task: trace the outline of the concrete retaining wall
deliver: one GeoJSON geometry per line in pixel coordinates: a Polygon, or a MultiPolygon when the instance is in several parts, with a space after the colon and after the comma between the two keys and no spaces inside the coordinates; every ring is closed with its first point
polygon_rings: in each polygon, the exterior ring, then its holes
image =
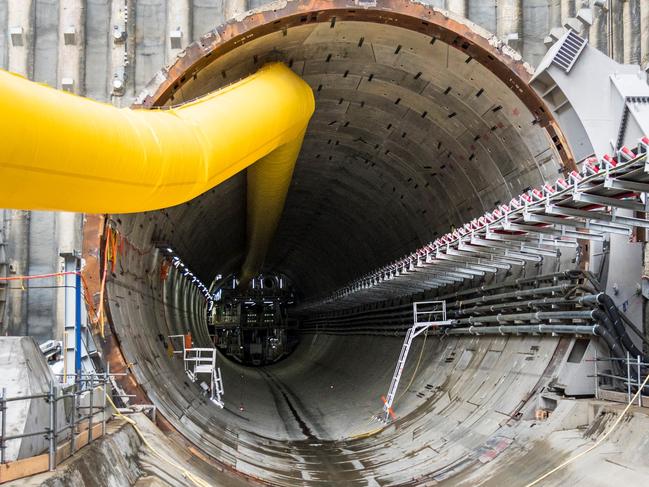
{"type": "MultiPolygon", "coordinates": [[[[32,337],[0,337],[0,388],[5,388],[8,397],[15,397],[48,393],[50,383],[54,378],[38,346],[32,337]]],[[[43,398],[8,402],[7,409],[7,436],[41,431],[48,427],[50,423],[49,405],[43,398]]],[[[7,443],[6,460],[10,461],[40,454],[47,449],[48,443],[44,436],[39,435],[21,439],[11,440],[7,443]]],[[[57,421],[59,430],[65,423],[65,410],[63,401],[59,401],[57,407],[57,421]]],[[[62,434],[61,439],[66,437],[62,434]]]]}

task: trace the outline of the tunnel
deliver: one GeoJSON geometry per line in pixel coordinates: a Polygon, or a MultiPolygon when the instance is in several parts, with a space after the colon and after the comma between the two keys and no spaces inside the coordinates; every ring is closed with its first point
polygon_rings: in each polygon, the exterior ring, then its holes
{"type": "MultiPolygon", "coordinates": [[[[289,278],[301,303],[314,302],[355,279],[423,245],[542,182],[555,179],[575,166],[560,130],[543,101],[528,85],[533,71],[516,52],[487,31],[455,15],[419,3],[400,0],[343,2],[280,2],[271,9],[253,11],[204,35],[154,78],[136,104],[146,108],[178,106],[244,78],[270,62],[283,62],[311,86],[317,103],[295,169],[282,217],[262,270],[289,278]]],[[[397,420],[387,425],[376,420],[403,341],[396,333],[333,334],[306,327],[294,352],[278,364],[252,368],[219,357],[225,390],[223,410],[212,404],[184,374],[182,363],[168,353],[167,336],[190,333],[197,344],[210,347],[204,296],[174,268],[163,272],[164,248],[170,248],[206,285],[238,271],[246,250],[246,176],[242,172],[184,205],[144,213],[85,216],[84,251],[88,284],[96,289],[106,270],[108,322],[102,348],[113,372],[133,372],[117,382],[120,391],[156,406],[167,429],[179,433],[186,442],[232,475],[271,485],[474,485],[481,472],[476,451],[526,434],[510,424],[513,418],[532,414],[529,399],[570,350],[570,339],[544,335],[520,336],[421,338],[404,370],[404,386],[396,404],[397,420]],[[107,261],[105,226],[119,236],[118,255],[113,266],[107,261]]],[[[542,472],[544,464],[531,461],[517,473],[522,480],[542,472]]],[[[304,307],[294,312],[303,323],[317,316],[304,307]]],[[[503,485],[508,473],[492,472],[494,485],[503,485]]],[[[513,458],[524,458],[522,449],[513,458]]]]}

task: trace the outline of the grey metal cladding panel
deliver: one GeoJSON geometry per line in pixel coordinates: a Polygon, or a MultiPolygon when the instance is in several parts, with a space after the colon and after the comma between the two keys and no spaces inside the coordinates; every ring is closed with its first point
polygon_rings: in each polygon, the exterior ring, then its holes
{"type": "Polygon", "coordinates": [[[225,21],[224,15],[225,9],[225,0],[193,0],[192,3],[193,8],[192,13],[192,25],[193,41],[197,40],[202,35],[210,31],[225,21]]]}
{"type": "Polygon", "coordinates": [[[469,0],[468,5],[468,18],[472,21],[491,32],[497,32],[496,4],[496,0],[469,0]]]}
{"type": "Polygon", "coordinates": [[[135,76],[135,92],[139,93],[160,69],[160,67],[165,65],[166,17],[166,0],[137,0],[135,10],[136,23],[135,76]]]}
{"type": "MultiPolygon", "coordinates": [[[[29,261],[28,274],[33,275],[51,273],[57,271],[58,258],[57,253],[57,245],[55,241],[55,212],[33,211],[31,215],[31,220],[29,240],[29,261]]],[[[55,330],[55,306],[57,288],[47,288],[56,285],[56,281],[52,279],[34,280],[28,282],[28,312],[27,316],[28,326],[27,333],[32,336],[40,343],[45,340],[51,339],[55,330]]]]}
{"type": "Polygon", "coordinates": [[[58,51],[58,34],[59,0],[36,0],[35,5],[35,27],[34,56],[34,80],[38,82],[44,82],[53,87],[57,87],[58,51]]]}
{"type": "Polygon", "coordinates": [[[561,112],[559,119],[563,131],[573,153],[575,160],[579,161],[593,154],[593,149],[587,134],[581,121],[573,108],[569,107],[561,112]]]}
{"type": "Polygon", "coordinates": [[[263,6],[269,3],[268,0],[248,0],[247,4],[247,8],[250,9],[255,9],[263,6]]]}
{"type": "Polygon", "coordinates": [[[647,28],[643,25],[641,28],[641,18],[643,24],[642,13],[640,7],[641,1],[647,1],[645,0],[629,0],[628,3],[629,15],[631,20],[630,25],[625,26],[623,30],[631,29],[631,34],[623,40],[629,44],[625,48],[629,54],[628,60],[625,61],[630,64],[642,63],[641,55],[641,42],[647,42],[645,35],[642,35],[641,30],[647,28]]]}
{"type": "Polygon", "coordinates": [[[8,0],[0,0],[0,25],[2,28],[0,31],[0,68],[7,69],[8,65],[8,57],[7,53],[8,47],[8,33],[9,29],[7,28],[8,16],[8,0]]]}
{"type": "Polygon", "coordinates": [[[86,7],[86,22],[85,27],[86,31],[85,74],[85,95],[96,100],[106,101],[109,97],[109,90],[108,81],[109,75],[108,71],[110,51],[109,39],[110,31],[110,0],[87,0],[86,7]]]}
{"type": "Polygon", "coordinates": [[[523,19],[522,36],[522,53],[525,60],[534,66],[538,64],[545,54],[547,50],[543,44],[543,40],[550,30],[549,19],[549,6],[547,0],[526,0],[522,5],[522,15],[523,19]]]}

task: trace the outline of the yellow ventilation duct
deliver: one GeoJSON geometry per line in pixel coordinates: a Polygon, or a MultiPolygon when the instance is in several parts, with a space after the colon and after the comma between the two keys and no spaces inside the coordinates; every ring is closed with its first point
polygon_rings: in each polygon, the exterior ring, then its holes
{"type": "Polygon", "coordinates": [[[122,109],[52,89],[0,70],[0,131],[3,141],[0,151],[0,179],[4,183],[0,196],[0,208],[59,210],[93,213],[124,213],[154,210],[186,202],[257,162],[248,173],[248,246],[242,281],[258,273],[282,211],[293,169],[307,124],[314,110],[314,100],[311,88],[287,67],[279,63],[269,65],[241,81],[194,101],[169,109],[122,109]]]}

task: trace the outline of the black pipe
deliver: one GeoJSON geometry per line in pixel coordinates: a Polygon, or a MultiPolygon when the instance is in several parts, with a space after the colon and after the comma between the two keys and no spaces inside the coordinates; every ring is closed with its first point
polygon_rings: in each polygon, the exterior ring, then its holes
{"type": "Polygon", "coordinates": [[[494,312],[502,309],[517,308],[526,308],[533,309],[542,306],[557,306],[574,305],[576,302],[580,304],[587,304],[584,302],[580,302],[581,298],[573,299],[562,297],[547,297],[544,298],[526,301],[513,301],[502,303],[479,306],[448,311],[446,315],[451,315],[456,317],[470,314],[486,312],[494,312]]]}
{"type": "Polygon", "coordinates": [[[542,288],[535,288],[520,290],[494,295],[483,295],[477,298],[469,299],[461,301],[457,301],[446,307],[448,308],[461,308],[467,305],[472,304],[484,303],[501,299],[518,298],[526,296],[542,294],[557,293],[566,292],[572,288],[575,284],[559,284],[561,285],[550,286],[542,288]]]}
{"type": "Polygon", "coordinates": [[[597,335],[597,328],[599,325],[551,325],[537,324],[539,325],[522,325],[488,326],[483,327],[473,326],[466,328],[450,328],[443,331],[444,335],[468,334],[472,335],[495,334],[580,334],[586,334],[597,335]]]}
{"type": "Polygon", "coordinates": [[[630,338],[628,334],[618,309],[611,297],[604,293],[597,294],[597,300],[610,319],[620,339],[631,355],[635,357],[639,356],[643,357],[644,355],[635,345],[630,338]]]}

